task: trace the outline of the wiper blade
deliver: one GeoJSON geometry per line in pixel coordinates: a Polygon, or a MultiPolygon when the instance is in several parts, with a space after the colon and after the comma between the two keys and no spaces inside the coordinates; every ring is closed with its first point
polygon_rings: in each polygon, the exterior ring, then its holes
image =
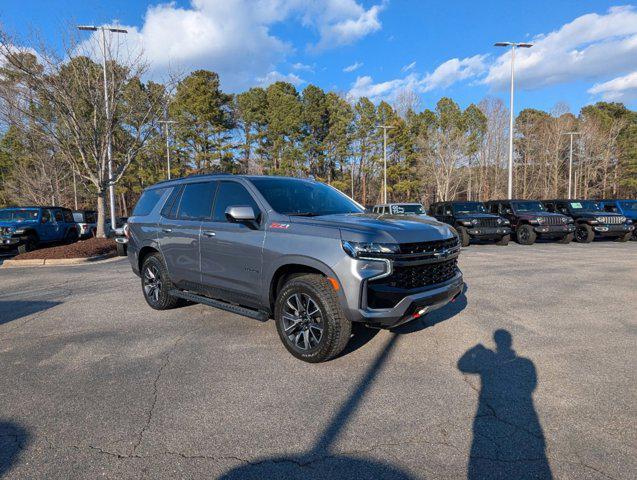
{"type": "Polygon", "coordinates": [[[321,214],[314,212],[289,212],[291,213],[287,213],[287,215],[292,216],[298,216],[309,217],[318,216],[321,214]]]}

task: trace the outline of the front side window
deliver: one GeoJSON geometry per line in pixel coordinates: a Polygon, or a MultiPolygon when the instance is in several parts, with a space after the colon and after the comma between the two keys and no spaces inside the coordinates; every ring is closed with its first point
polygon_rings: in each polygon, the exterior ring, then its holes
{"type": "Polygon", "coordinates": [[[467,214],[482,213],[486,213],[486,210],[484,206],[481,202],[463,202],[461,203],[457,203],[452,205],[453,209],[456,214],[467,214]]]}
{"type": "Polygon", "coordinates": [[[184,220],[198,220],[210,218],[212,207],[212,203],[216,186],[216,182],[204,182],[196,183],[186,184],[183,191],[178,212],[178,218],[184,220]]]}
{"type": "Polygon", "coordinates": [[[271,207],[280,214],[305,216],[314,216],[351,213],[363,213],[365,210],[344,194],[334,188],[321,183],[299,179],[281,178],[252,178],[252,182],[271,207]]]}
{"type": "Polygon", "coordinates": [[[512,206],[516,212],[531,212],[546,211],[546,209],[542,203],[538,201],[521,201],[519,202],[512,202],[512,206]]]}
{"type": "Polygon", "coordinates": [[[258,220],[260,209],[253,198],[243,185],[236,182],[221,182],[216,198],[213,217],[213,221],[224,222],[228,221],[225,214],[226,209],[230,206],[251,206],[258,220]]]}
{"type": "Polygon", "coordinates": [[[133,211],[133,216],[142,216],[149,215],[165,192],[166,192],[167,188],[152,188],[154,189],[145,190],[136,205],[133,211]]]}
{"type": "Polygon", "coordinates": [[[46,223],[50,222],[51,218],[51,212],[48,210],[43,210],[42,212],[41,221],[42,223],[46,223]]]}
{"type": "Polygon", "coordinates": [[[56,222],[63,222],[63,215],[61,211],[57,210],[54,213],[54,217],[56,222]]]}

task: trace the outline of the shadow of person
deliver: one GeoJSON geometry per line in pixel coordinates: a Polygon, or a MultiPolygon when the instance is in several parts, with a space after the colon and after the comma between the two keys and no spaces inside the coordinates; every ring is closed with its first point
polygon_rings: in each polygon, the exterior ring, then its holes
{"type": "Polygon", "coordinates": [[[29,436],[26,430],[17,424],[0,419],[0,478],[3,478],[4,474],[8,473],[17,460],[20,452],[25,448],[29,440],[29,436]]]}
{"type": "Polygon", "coordinates": [[[457,366],[459,370],[465,374],[480,376],[481,386],[479,392],[479,401],[473,424],[473,438],[468,463],[468,479],[552,479],[552,474],[547,457],[544,435],[533,401],[532,395],[537,383],[535,366],[531,360],[518,356],[512,348],[512,336],[507,330],[496,330],[493,336],[496,346],[494,351],[479,344],[468,350],[459,360],[457,366]]]}
{"type": "Polygon", "coordinates": [[[224,480],[243,480],[282,479],[317,480],[321,479],[340,480],[350,479],[365,480],[391,479],[396,480],[411,480],[413,477],[390,464],[341,454],[334,451],[335,443],[350,417],[356,412],[365,393],[369,389],[399,338],[398,334],[392,334],[389,340],[361,379],[351,395],[343,403],[331,421],[315,441],[312,450],[294,455],[257,459],[231,470],[220,477],[224,480]]]}

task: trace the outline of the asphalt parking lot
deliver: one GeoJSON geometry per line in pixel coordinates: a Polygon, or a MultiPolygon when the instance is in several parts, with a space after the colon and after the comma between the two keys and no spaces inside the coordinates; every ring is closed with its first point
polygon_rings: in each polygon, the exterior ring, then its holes
{"type": "Polygon", "coordinates": [[[637,470],[637,314],[637,243],[602,242],[589,245],[471,246],[460,257],[468,289],[457,302],[395,332],[357,332],[347,353],[330,362],[311,366],[294,359],[281,345],[272,322],[262,323],[198,305],[157,313],[145,305],[138,282],[124,258],[88,266],[1,269],[0,279],[0,478],[303,478],[492,478],[633,479],[637,470]]]}

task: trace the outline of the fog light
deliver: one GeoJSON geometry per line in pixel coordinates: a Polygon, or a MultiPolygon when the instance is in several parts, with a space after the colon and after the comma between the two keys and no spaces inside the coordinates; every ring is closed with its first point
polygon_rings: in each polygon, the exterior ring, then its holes
{"type": "Polygon", "coordinates": [[[415,319],[420,317],[426,313],[427,309],[426,307],[424,308],[413,314],[412,313],[411,319],[415,319]]]}

